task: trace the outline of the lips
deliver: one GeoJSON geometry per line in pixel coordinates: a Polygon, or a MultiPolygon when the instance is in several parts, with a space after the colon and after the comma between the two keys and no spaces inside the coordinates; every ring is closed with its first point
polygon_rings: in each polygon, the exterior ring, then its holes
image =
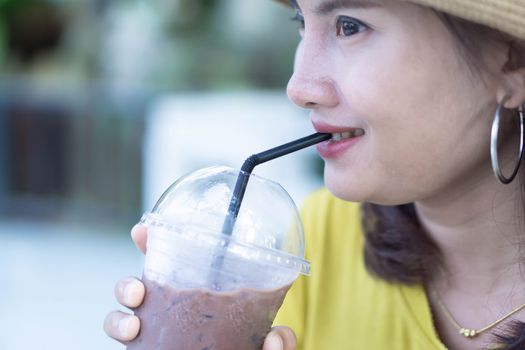
{"type": "Polygon", "coordinates": [[[340,156],[351,148],[362,139],[365,134],[365,130],[357,127],[343,127],[317,123],[313,123],[314,127],[318,132],[331,133],[332,137],[330,140],[320,143],[316,147],[321,157],[325,159],[332,159],[340,156]]]}
{"type": "Polygon", "coordinates": [[[348,137],[355,136],[360,136],[365,133],[364,129],[357,126],[353,126],[333,125],[316,120],[312,118],[312,124],[314,128],[317,132],[325,133],[338,134],[345,134],[344,136],[348,137]]]}

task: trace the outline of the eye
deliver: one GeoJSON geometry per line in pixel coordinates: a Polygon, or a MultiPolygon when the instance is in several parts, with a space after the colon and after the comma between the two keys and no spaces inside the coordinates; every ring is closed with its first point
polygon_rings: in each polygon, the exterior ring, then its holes
{"type": "Polygon", "coordinates": [[[336,24],[336,35],[346,37],[354,35],[363,31],[369,28],[366,24],[354,18],[346,16],[338,16],[336,24]]]}
{"type": "Polygon", "coordinates": [[[299,9],[296,9],[294,16],[290,19],[293,21],[299,23],[299,28],[300,30],[304,30],[305,24],[304,17],[300,11],[299,9]]]}

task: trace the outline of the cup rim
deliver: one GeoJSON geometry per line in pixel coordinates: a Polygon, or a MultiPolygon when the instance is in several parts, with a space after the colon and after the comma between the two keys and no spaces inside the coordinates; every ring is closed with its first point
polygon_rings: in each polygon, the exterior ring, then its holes
{"type": "Polygon", "coordinates": [[[274,266],[294,271],[306,275],[310,275],[310,262],[304,258],[279,250],[240,241],[233,236],[222,233],[212,232],[203,228],[189,232],[176,229],[176,225],[163,220],[161,216],[152,212],[145,212],[141,218],[140,223],[148,228],[152,227],[163,228],[180,237],[199,241],[214,245],[218,247],[227,247],[230,249],[252,253],[252,257],[260,263],[272,264],[274,266]]]}

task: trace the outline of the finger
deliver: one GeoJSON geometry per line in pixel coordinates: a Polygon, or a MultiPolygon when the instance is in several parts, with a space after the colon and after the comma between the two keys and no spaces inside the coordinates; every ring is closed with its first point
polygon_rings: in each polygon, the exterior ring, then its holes
{"type": "Polygon", "coordinates": [[[272,329],[266,338],[263,346],[263,350],[295,350],[297,342],[295,334],[289,327],[278,326],[272,328],[272,329]]]}
{"type": "Polygon", "coordinates": [[[147,229],[144,225],[138,224],[137,224],[132,228],[131,232],[131,236],[135,244],[140,251],[144,253],[146,252],[147,236],[147,229]]]}
{"type": "Polygon", "coordinates": [[[144,299],[145,295],[145,289],[144,285],[141,281],[136,278],[132,277],[128,277],[121,280],[116,284],[115,289],[115,295],[118,302],[123,305],[130,308],[135,308],[141,305],[144,299]]]}
{"type": "Polygon", "coordinates": [[[119,311],[113,311],[107,315],[104,324],[104,330],[107,335],[119,341],[124,342],[128,342],[136,338],[139,332],[140,328],[140,321],[137,317],[133,315],[129,315],[119,311]]]}

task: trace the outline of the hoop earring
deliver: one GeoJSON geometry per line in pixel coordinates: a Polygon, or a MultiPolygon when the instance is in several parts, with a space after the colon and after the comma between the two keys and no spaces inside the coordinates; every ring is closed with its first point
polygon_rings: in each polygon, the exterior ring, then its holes
{"type": "Polygon", "coordinates": [[[502,173],[501,168],[499,163],[497,146],[498,144],[498,135],[501,116],[501,112],[504,107],[503,106],[508,99],[507,97],[498,105],[492,125],[491,134],[491,141],[490,150],[492,166],[494,173],[501,183],[508,184],[513,181],[518,172],[524,153],[524,126],[525,122],[524,109],[522,105],[519,106],[518,110],[520,121],[520,144],[518,154],[516,160],[516,165],[510,177],[505,177],[502,173]]]}

